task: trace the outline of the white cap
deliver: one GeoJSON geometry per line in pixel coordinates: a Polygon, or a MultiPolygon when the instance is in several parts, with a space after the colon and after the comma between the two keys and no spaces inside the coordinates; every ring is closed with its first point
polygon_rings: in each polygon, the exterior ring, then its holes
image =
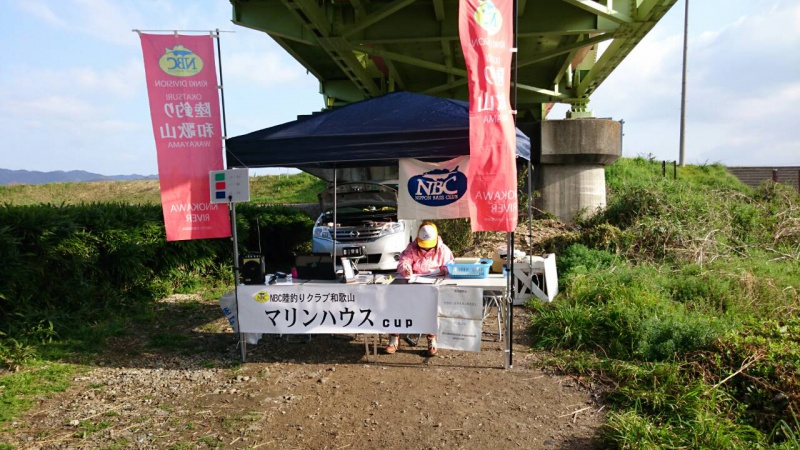
{"type": "Polygon", "coordinates": [[[435,247],[437,243],[438,232],[435,226],[430,224],[420,227],[418,234],[417,241],[419,247],[427,249],[435,247]]]}

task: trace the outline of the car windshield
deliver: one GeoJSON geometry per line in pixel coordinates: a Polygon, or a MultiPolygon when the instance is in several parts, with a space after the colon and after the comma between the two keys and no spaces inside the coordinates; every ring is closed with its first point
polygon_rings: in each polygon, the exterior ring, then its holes
{"type": "Polygon", "coordinates": [[[325,190],[318,195],[320,206],[323,211],[332,211],[335,205],[338,210],[342,211],[349,207],[355,208],[361,211],[368,211],[373,208],[379,209],[386,207],[397,209],[397,191],[391,187],[379,184],[364,182],[356,182],[339,185],[335,187],[336,197],[334,200],[334,188],[333,186],[325,190]]]}
{"type": "MultiPolygon", "coordinates": [[[[349,207],[339,208],[337,214],[337,219],[340,221],[346,220],[350,218],[358,218],[363,220],[368,219],[388,221],[392,221],[396,220],[397,211],[396,208],[383,206],[383,207],[366,206],[362,207],[357,207],[347,206],[349,207]]],[[[326,211],[320,218],[320,222],[329,222],[333,220],[333,211],[326,211]]]]}

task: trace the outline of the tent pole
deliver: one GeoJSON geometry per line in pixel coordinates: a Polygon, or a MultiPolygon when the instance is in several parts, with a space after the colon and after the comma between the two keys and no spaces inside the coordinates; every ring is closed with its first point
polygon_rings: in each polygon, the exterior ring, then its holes
{"type": "Polygon", "coordinates": [[[514,239],[514,232],[507,232],[507,253],[506,258],[508,270],[507,287],[508,296],[505,302],[505,307],[503,312],[505,323],[505,369],[509,369],[513,368],[512,338],[513,328],[513,301],[515,296],[514,267],[514,249],[513,245],[514,239]]]}
{"type": "MultiPolygon", "coordinates": [[[[515,296],[514,265],[514,232],[513,230],[507,234],[507,265],[510,271],[508,279],[508,292],[506,312],[505,316],[506,320],[505,358],[505,368],[510,370],[513,366],[512,333],[513,333],[513,305],[515,296]]],[[[512,30],[513,42],[511,66],[512,79],[511,104],[513,122],[516,129],[517,85],[517,77],[518,67],[517,63],[518,51],[518,39],[517,35],[518,25],[518,0],[514,0],[512,6],[513,26],[512,30]]]]}
{"type": "Polygon", "coordinates": [[[239,320],[239,308],[238,287],[240,278],[239,276],[240,272],[238,250],[238,239],[236,221],[236,215],[235,202],[232,201],[232,197],[229,196],[229,209],[231,221],[232,238],[233,246],[234,289],[235,307],[235,319],[237,327],[240,347],[241,351],[241,361],[246,362],[246,340],[244,335],[241,331],[239,320]]]}
{"type": "Polygon", "coordinates": [[[338,192],[337,191],[338,187],[337,172],[337,167],[334,162],[333,173],[333,177],[334,189],[333,188],[334,197],[333,206],[334,210],[333,215],[332,240],[332,252],[331,256],[334,274],[336,271],[336,263],[335,259],[336,251],[336,232],[338,220],[337,215],[338,206],[337,205],[338,192]]]}
{"type": "MultiPolygon", "coordinates": [[[[212,35],[216,38],[217,50],[217,55],[219,70],[219,84],[218,88],[220,95],[221,102],[222,124],[223,129],[222,138],[223,143],[227,149],[226,141],[227,137],[226,112],[225,107],[224,86],[223,81],[222,68],[221,47],[220,30],[216,29],[216,34],[212,35]]],[[[226,159],[225,156],[226,151],[223,151],[223,158],[226,159]]],[[[226,167],[228,167],[226,163],[226,167]]]]}
{"type": "Polygon", "coordinates": [[[528,212],[528,232],[529,250],[528,255],[533,255],[533,247],[532,224],[532,173],[533,167],[529,156],[527,167],[528,165],[527,182],[528,212]]]}
{"type": "MultiPolygon", "coordinates": [[[[234,295],[236,308],[235,317],[237,325],[241,357],[242,362],[246,362],[246,341],[244,333],[242,333],[239,324],[239,306],[238,287],[240,279],[240,273],[238,249],[238,241],[235,204],[229,195],[229,207],[231,224],[233,249],[234,287],[234,295]]],[[[227,132],[222,67],[220,30],[216,29],[212,36],[216,39],[217,55],[219,70],[219,84],[218,88],[221,102],[222,124],[222,140],[223,146],[227,149],[226,138],[227,140],[227,132]]],[[[223,160],[225,160],[225,151],[223,151],[223,160]]],[[[223,167],[228,167],[226,162],[223,167]]]]}

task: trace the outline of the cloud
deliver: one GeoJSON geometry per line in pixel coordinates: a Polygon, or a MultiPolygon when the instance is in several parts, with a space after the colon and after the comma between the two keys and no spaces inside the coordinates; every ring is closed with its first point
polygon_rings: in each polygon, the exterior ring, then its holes
{"type": "Polygon", "coordinates": [[[39,19],[50,25],[62,28],[66,28],[67,24],[49,7],[43,1],[30,0],[32,1],[20,2],[16,5],[21,11],[39,19]]]}
{"type": "Polygon", "coordinates": [[[138,45],[138,41],[132,33],[132,29],[153,30],[214,30],[228,23],[220,18],[230,17],[231,5],[225,1],[207,0],[179,1],[163,0],[139,0],[135,1],[101,0],[26,0],[15,5],[20,11],[52,27],[86,37],[124,47],[133,47],[138,45]]]}
{"type": "Polygon", "coordinates": [[[114,2],[107,0],[61,0],[57,1],[35,0],[29,0],[24,2],[18,2],[16,6],[23,14],[27,14],[54,28],[120,45],[131,45],[131,23],[142,17],[135,3],[119,2],[114,2]]]}
{"type": "Polygon", "coordinates": [[[231,77],[231,80],[237,83],[252,83],[264,87],[269,87],[298,81],[305,76],[305,71],[300,64],[292,60],[288,60],[276,52],[263,52],[259,53],[235,53],[224,58],[223,74],[225,78],[231,77]]]}
{"type": "Polygon", "coordinates": [[[735,91],[739,95],[761,95],[766,90],[770,90],[773,82],[781,83],[795,79],[797,69],[800,65],[800,54],[796,50],[800,43],[800,29],[795,25],[800,18],[800,5],[779,4],[749,16],[743,16],[733,23],[713,33],[705,33],[698,38],[690,41],[688,69],[695,77],[695,81],[715,86],[721,91],[735,91]]]}
{"type": "Polygon", "coordinates": [[[93,103],[74,98],[54,95],[49,95],[36,98],[23,100],[19,99],[4,103],[2,110],[4,114],[13,115],[22,118],[36,119],[37,121],[50,122],[57,119],[85,119],[94,115],[96,108],[93,103]]]}
{"type": "Polygon", "coordinates": [[[18,149],[11,159],[3,160],[2,168],[48,171],[61,170],[85,170],[108,175],[134,173],[151,174],[156,172],[156,157],[151,129],[138,120],[125,121],[111,116],[106,118],[95,113],[90,106],[72,101],[73,99],[53,98],[22,105],[12,105],[27,108],[28,112],[41,112],[41,116],[32,115],[16,116],[0,121],[0,132],[5,136],[8,147],[18,149]]]}
{"type": "Polygon", "coordinates": [[[21,65],[14,67],[9,78],[6,82],[11,88],[0,96],[12,97],[37,97],[45,93],[60,93],[105,99],[117,98],[126,99],[144,92],[144,71],[141,62],[130,59],[115,67],[108,67],[102,70],[89,66],[80,66],[54,69],[21,65]]]}
{"type": "MultiPolygon", "coordinates": [[[[800,87],[797,78],[797,69],[800,65],[800,29],[795,25],[800,18],[800,3],[778,2],[771,5],[752,6],[754,13],[741,15],[711,28],[709,20],[693,19],[690,11],[686,98],[686,163],[720,162],[731,165],[800,164],[800,151],[791,132],[799,118],[796,108],[800,87]]],[[[656,28],[630,54],[598,89],[589,105],[596,117],[612,116],[625,120],[624,141],[626,156],[651,153],[659,159],[674,160],[679,156],[683,31],[681,22],[680,28],[656,28]]]]}

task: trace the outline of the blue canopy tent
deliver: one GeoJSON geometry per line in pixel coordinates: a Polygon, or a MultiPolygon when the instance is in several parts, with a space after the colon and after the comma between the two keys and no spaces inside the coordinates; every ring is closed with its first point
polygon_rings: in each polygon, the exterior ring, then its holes
{"type": "MultiPolygon", "coordinates": [[[[401,91],[397,91],[289,122],[227,139],[226,144],[226,159],[228,168],[292,167],[305,170],[332,169],[334,187],[336,183],[336,169],[362,167],[397,166],[400,158],[413,158],[425,161],[442,161],[469,154],[469,106],[467,102],[401,91]]],[[[531,145],[529,137],[516,128],[516,156],[526,161],[530,170],[531,145]]],[[[513,232],[508,237],[509,255],[513,254],[513,232]]],[[[506,337],[508,359],[507,366],[510,365],[511,341],[506,337]]],[[[506,326],[506,336],[511,335],[510,316],[506,326]]],[[[513,301],[514,286],[509,281],[509,291],[513,301]]]]}
{"type": "MultiPolygon", "coordinates": [[[[339,168],[396,165],[399,158],[414,158],[427,161],[442,161],[469,154],[469,104],[465,102],[402,91],[398,91],[340,107],[336,109],[235,137],[226,140],[226,157],[228,168],[246,167],[251,168],[276,167],[313,168],[339,168]]],[[[517,129],[517,157],[530,160],[530,139],[517,129]]]]}

